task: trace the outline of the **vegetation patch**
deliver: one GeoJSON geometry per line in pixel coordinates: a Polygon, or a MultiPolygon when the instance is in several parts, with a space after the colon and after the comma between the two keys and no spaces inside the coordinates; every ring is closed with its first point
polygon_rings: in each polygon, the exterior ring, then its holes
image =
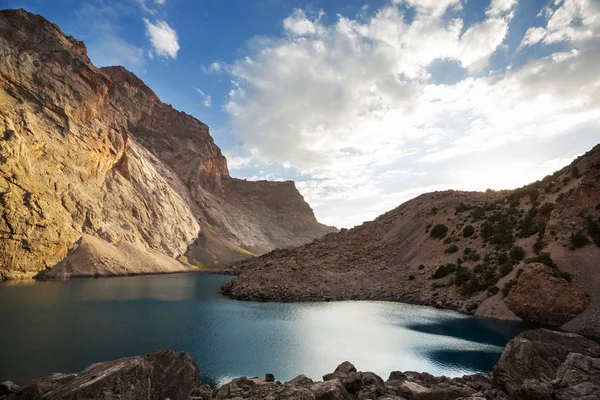
{"type": "Polygon", "coordinates": [[[515,280],[511,280],[507,282],[506,283],[502,290],[502,292],[505,298],[507,296],[512,288],[516,283],[516,281],[515,280]]]}
{"type": "Polygon", "coordinates": [[[587,236],[584,232],[581,231],[574,234],[571,234],[570,241],[571,245],[571,249],[575,249],[584,247],[585,246],[589,243],[589,240],[587,236]]]}
{"type": "Polygon", "coordinates": [[[440,239],[444,238],[447,234],[448,230],[447,226],[443,224],[437,224],[431,229],[430,234],[431,237],[440,239]]]}
{"type": "Polygon", "coordinates": [[[453,273],[457,270],[457,266],[454,264],[448,263],[450,264],[443,265],[438,267],[432,276],[433,279],[440,279],[445,277],[453,273]]]}
{"type": "Polygon", "coordinates": [[[449,254],[458,252],[459,248],[457,247],[459,246],[453,245],[444,250],[444,254],[445,253],[449,254]]]}
{"type": "Polygon", "coordinates": [[[463,237],[468,238],[474,235],[475,233],[475,228],[471,225],[467,225],[463,230],[463,237]]]}
{"type": "Polygon", "coordinates": [[[593,242],[597,245],[596,246],[600,247],[600,224],[596,221],[593,220],[592,217],[588,217],[588,233],[592,238],[593,242]]]}

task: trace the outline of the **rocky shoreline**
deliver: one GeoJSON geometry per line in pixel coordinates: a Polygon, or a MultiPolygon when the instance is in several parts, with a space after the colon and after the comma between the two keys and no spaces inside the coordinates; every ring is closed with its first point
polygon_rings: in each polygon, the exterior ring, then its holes
{"type": "Polygon", "coordinates": [[[77,399],[192,399],[196,400],[233,399],[386,400],[527,400],[531,399],[552,400],[592,400],[600,398],[600,344],[576,334],[537,329],[525,332],[510,341],[491,375],[479,374],[463,376],[459,378],[435,377],[427,373],[392,371],[386,381],[372,372],[360,372],[349,362],[344,362],[318,382],[302,375],[284,383],[277,381],[268,373],[265,379],[241,377],[217,388],[202,384],[196,362],[188,353],[168,350],[155,351],[147,355],[94,364],[78,374],[54,374],[35,380],[20,388],[8,381],[0,384],[0,400],[77,399]]]}

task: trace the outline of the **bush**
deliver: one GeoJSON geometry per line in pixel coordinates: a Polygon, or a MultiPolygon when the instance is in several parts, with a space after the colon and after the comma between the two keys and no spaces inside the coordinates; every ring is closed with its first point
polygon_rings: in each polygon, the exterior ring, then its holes
{"type": "Polygon", "coordinates": [[[470,237],[475,234],[475,228],[471,225],[467,225],[463,230],[463,236],[466,238],[470,237]]]}
{"type": "Polygon", "coordinates": [[[525,256],[525,252],[523,248],[519,246],[513,246],[510,251],[510,256],[511,260],[515,263],[517,263],[523,260],[525,256]]]}
{"type": "Polygon", "coordinates": [[[487,290],[488,295],[492,296],[498,293],[500,289],[494,284],[495,285],[490,285],[487,290]]]}
{"type": "Polygon", "coordinates": [[[469,255],[472,251],[472,249],[468,247],[467,247],[463,250],[463,254],[465,255],[469,255]]]}
{"type": "Polygon", "coordinates": [[[411,274],[411,276],[410,274],[408,278],[409,280],[410,281],[411,281],[415,279],[415,276],[411,274]]]}
{"type": "Polygon", "coordinates": [[[516,273],[517,279],[524,271],[524,269],[523,268],[519,268],[517,271],[517,275],[516,273]]]}
{"type": "Polygon", "coordinates": [[[549,253],[540,253],[537,257],[532,260],[532,261],[542,263],[552,268],[557,268],[557,266],[552,259],[549,253]]]}
{"type": "Polygon", "coordinates": [[[600,247],[600,224],[592,219],[590,216],[588,219],[588,233],[592,238],[593,242],[599,247],[600,247]]]}
{"type": "Polygon", "coordinates": [[[452,264],[446,264],[448,265],[443,265],[437,268],[437,269],[432,276],[433,279],[439,279],[443,278],[456,271],[457,270],[456,265],[452,264]]]}
{"type": "Polygon", "coordinates": [[[547,216],[552,212],[554,208],[554,204],[552,203],[544,203],[539,209],[539,214],[543,216],[547,216]]]}
{"type": "Polygon", "coordinates": [[[432,208],[431,210],[433,215],[435,216],[437,214],[438,208],[436,207],[432,207],[432,208]]]}
{"type": "Polygon", "coordinates": [[[428,233],[432,225],[433,224],[429,223],[426,225],[426,229],[425,232],[428,233]]]}
{"type": "Polygon", "coordinates": [[[586,246],[589,242],[589,240],[587,236],[584,232],[579,232],[575,234],[571,234],[570,240],[572,248],[580,248],[586,246]]]}
{"type": "Polygon", "coordinates": [[[419,264],[418,270],[422,270],[426,267],[422,264],[420,266],[419,264]]]}
{"type": "Polygon", "coordinates": [[[460,258],[457,258],[456,263],[460,265],[461,264],[464,262],[462,258],[458,257],[460,258]]]}
{"type": "Polygon", "coordinates": [[[485,212],[481,207],[477,207],[471,212],[471,216],[474,222],[478,221],[483,220],[486,218],[485,212]]]}
{"type": "Polygon", "coordinates": [[[458,252],[459,249],[458,248],[456,245],[453,245],[445,249],[444,253],[449,254],[455,253],[458,252]]]}
{"type": "Polygon", "coordinates": [[[470,280],[471,276],[471,272],[468,268],[464,267],[459,269],[456,273],[455,280],[455,284],[459,286],[461,286],[465,283],[470,280]]]}
{"type": "Polygon", "coordinates": [[[576,179],[580,177],[581,175],[579,170],[577,166],[574,166],[571,170],[571,176],[576,179]]]}
{"type": "Polygon", "coordinates": [[[509,293],[512,288],[515,284],[517,282],[514,280],[509,280],[505,285],[502,290],[503,295],[506,297],[509,293]]]}
{"type": "Polygon", "coordinates": [[[507,275],[512,271],[514,267],[513,264],[509,263],[505,263],[501,265],[500,266],[499,271],[501,276],[503,277],[507,275]]]}
{"type": "Polygon", "coordinates": [[[448,229],[447,225],[442,224],[438,224],[434,226],[430,232],[430,236],[434,238],[442,239],[443,238],[447,235],[448,229]]]}

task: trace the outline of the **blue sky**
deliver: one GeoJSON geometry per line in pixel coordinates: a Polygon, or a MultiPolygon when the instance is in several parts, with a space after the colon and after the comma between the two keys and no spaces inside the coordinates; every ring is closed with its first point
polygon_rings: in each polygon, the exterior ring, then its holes
{"type": "Polygon", "coordinates": [[[372,218],[423,192],[452,188],[470,190],[513,188],[535,180],[559,168],[600,141],[600,0],[321,0],[0,0],[2,8],[23,8],[42,15],[87,44],[89,56],[97,66],[120,64],[138,74],[165,102],[191,114],[209,125],[214,139],[228,157],[232,176],[251,179],[293,179],[322,222],[339,226],[352,226],[372,218]]]}

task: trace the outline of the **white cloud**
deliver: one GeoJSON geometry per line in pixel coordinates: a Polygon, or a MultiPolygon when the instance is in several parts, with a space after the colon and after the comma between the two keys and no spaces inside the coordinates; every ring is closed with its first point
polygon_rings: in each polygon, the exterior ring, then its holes
{"type": "Polygon", "coordinates": [[[155,4],[160,5],[164,5],[166,2],[166,0],[154,0],[155,4]]]}
{"type": "Polygon", "coordinates": [[[521,48],[542,42],[548,44],[563,42],[570,42],[585,41],[597,37],[600,32],[600,2],[596,0],[566,0],[562,1],[555,1],[555,5],[559,5],[555,9],[548,7],[542,13],[547,19],[546,27],[532,27],[528,29],[520,45],[521,48]]]}
{"type": "MultiPolygon", "coordinates": [[[[518,168],[503,168],[504,160],[513,156],[512,145],[578,134],[586,127],[600,125],[600,77],[595,66],[600,65],[600,41],[597,34],[587,35],[570,33],[572,48],[499,71],[492,71],[488,66],[491,55],[498,51],[507,51],[504,45],[516,2],[495,0],[490,3],[483,21],[466,27],[458,11],[463,5],[458,1],[407,0],[395,2],[415,7],[416,14],[409,24],[398,6],[385,6],[371,16],[354,19],[340,17],[331,25],[296,9],[283,23],[285,35],[257,40],[247,56],[224,68],[232,77],[232,87],[226,109],[230,115],[233,130],[256,160],[291,167],[309,178],[297,184],[324,222],[346,225],[372,218],[423,189],[452,187],[466,189],[519,185],[539,172],[535,163],[547,161],[541,153],[521,166],[529,173],[518,173],[518,168]],[[454,84],[438,84],[429,68],[437,60],[453,62],[467,71],[467,77],[454,84]],[[466,157],[478,157],[483,154],[497,154],[483,159],[476,171],[471,164],[461,169],[456,165],[466,157]],[[349,204],[362,213],[349,215],[349,204]]],[[[586,14],[587,4],[584,8],[575,8],[584,23],[577,29],[594,31],[594,18],[586,14]]],[[[546,35],[527,33],[530,43],[545,41],[546,35]]],[[[550,22],[558,10],[550,10],[547,15],[550,22]]],[[[551,35],[558,30],[542,27],[551,35]]],[[[564,8],[569,0],[555,6],[564,8]]]]}
{"type": "Polygon", "coordinates": [[[153,48],[152,53],[160,57],[175,59],[180,48],[176,31],[169,26],[165,21],[157,21],[155,25],[146,18],[143,18],[146,25],[146,34],[153,48]]]}
{"type": "Polygon", "coordinates": [[[486,11],[486,14],[493,17],[497,17],[502,15],[508,12],[516,6],[519,0],[492,0],[489,7],[486,11]]]}
{"type": "Polygon", "coordinates": [[[196,87],[193,87],[193,89],[199,93],[203,98],[203,105],[206,107],[211,107],[212,101],[211,97],[210,95],[206,95],[202,90],[196,87]]]}

